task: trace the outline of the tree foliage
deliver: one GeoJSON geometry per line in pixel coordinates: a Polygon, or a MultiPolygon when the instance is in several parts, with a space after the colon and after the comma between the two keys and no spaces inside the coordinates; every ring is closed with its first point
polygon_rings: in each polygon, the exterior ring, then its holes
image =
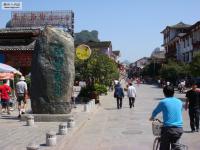
{"type": "Polygon", "coordinates": [[[116,62],[115,61],[107,57],[107,56],[96,51],[92,51],[92,54],[88,60],[80,60],[77,58],[75,58],[76,80],[82,80],[89,81],[89,82],[102,84],[108,86],[114,79],[118,79],[119,77],[119,73],[116,62]]]}
{"type": "Polygon", "coordinates": [[[198,77],[196,76],[200,76],[200,52],[199,52],[195,54],[192,61],[190,65],[190,69],[193,76],[198,77]]]}
{"type": "Polygon", "coordinates": [[[93,41],[97,42],[101,40],[98,39],[98,31],[94,30],[90,32],[88,30],[84,30],[78,33],[75,33],[75,43],[78,44],[84,43],[89,41],[93,41]]]}
{"type": "Polygon", "coordinates": [[[159,75],[159,71],[161,68],[161,64],[156,62],[151,62],[151,63],[143,68],[142,75],[144,76],[155,77],[159,75]]]}
{"type": "Polygon", "coordinates": [[[184,77],[189,75],[190,71],[189,70],[189,65],[183,63],[177,62],[173,60],[168,60],[168,61],[165,65],[164,63],[160,71],[160,74],[162,78],[171,82],[174,83],[178,80],[177,79],[181,78],[185,78],[184,77]]]}

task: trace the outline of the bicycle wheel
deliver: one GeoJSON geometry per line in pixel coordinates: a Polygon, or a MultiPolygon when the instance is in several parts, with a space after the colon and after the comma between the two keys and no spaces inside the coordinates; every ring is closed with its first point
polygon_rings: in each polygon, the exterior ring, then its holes
{"type": "Polygon", "coordinates": [[[156,137],[153,144],[153,150],[159,150],[160,146],[160,137],[156,137]]]}

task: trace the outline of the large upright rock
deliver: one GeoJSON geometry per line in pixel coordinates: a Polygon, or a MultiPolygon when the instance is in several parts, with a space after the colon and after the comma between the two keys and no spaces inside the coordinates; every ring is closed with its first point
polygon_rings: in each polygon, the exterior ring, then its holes
{"type": "Polygon", "coordinates": [[[70,102],[71,98],[71,94],[74,80],[75,69],[74,68],[74,43],[73,39],[70,34],[67,33],[52,27],[48,26],[42,31],[41,35],[37,39],[32,61],[31,84],[31,104],[33,113],[38,114],[65,114],[70,112],[71,110],[70,102]]]}

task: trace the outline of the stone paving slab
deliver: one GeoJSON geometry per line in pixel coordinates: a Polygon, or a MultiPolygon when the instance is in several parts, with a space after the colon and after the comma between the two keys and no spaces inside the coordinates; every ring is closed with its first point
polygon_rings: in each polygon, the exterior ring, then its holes
{"type": "MultiPolygon", "coordinates": [[[[137,96],[134,109],[130,109],[128,105],[128,100],[127,96],[123,101],[123,108],[119,110],[116,107],[116,101],[113,97],[113,93],[112,92],[105,96],[101,96],[101,107],[90,113],[83,112],[83,105],[78,107],[77,109],[74,109],[72,113],[76,122],[76,127],[65,136],[57,136],[58,139],[57,146],[53,147],[49,147],[45,146],[46,132],[50,130],[58,131],[58,126],[61,122],[36,122],[34,127],[25,126],[27,124],[16,119],[17,111],[10,116],[6,115],[2,115],[0,121],[0,150],[25,150],[28,143],[35,142],[41,145],[41,149],[46,150],[91,150],[129,150],[133,149],[138,150],[151,150],[154,138],[151,127],[151,122],[148,120],[154,107],[158,104],[159,100],[164,97],[161,89],[151,85],[140,85],[138,88],[136,85],[137,92],[137,96]]],[[[184,133],[181,139],[181,143],[189,146],[189,150],[199,150],[200,144],[200,133],[190,133],[189,120],[188,112],[183,111],[184,121],[184,133]]],[[[176,93],[176,97],[184,99],[185,94],[176,93]]]]}
{"type": "MultiPolygon", "coordinates": [[[[110,93],[106,96],[102,97],[102,105],[98,112],[94,116],[91,120],[87,121],[86,125],[69,140],[71,141],[62,144],[61,150],[67,150],[65,149],[74,150],[123,150],[132,150],[130,149],[139,150],[151,150],[152,148],[154,137],[152,133],[152,126],[149,118],[153,109],[158,103],[160,99],[164,98],[162,90],[153,85],[143,85],[137,86],[136,85],[137,95],[134,109],[130,109],[128,103],[128,99],[126,96],[123,101],[123,105],[122,109],[117,110],[116,105],[116,101],[113,97],[113,93],[110,93]]],[[[189,146],[189,150],[199,150],[200,146],[200,133],[193,133],[187,132],[190,130],[188,112],[183,111],[184,123],[184,133],[181,139],[181,143],[189,146]]],[[[184,100],[185,94],[176,93],[175,96],[184,100]]],[[[161,115],[158,116],[160,119],[161,115]]]]}
{"type": "MultiPolygon", "coordinates": [[[[35,122],[35,126],[27,126],[25,121],[20,121],[17,117],[17,111],[13,111],[11,115],[3,114],[1,115],[0,120],[0,133],[1,131],[0,138],[0,150],[26,150],[27,145],[32,142],[39,144],[41,149],[47,150],[58,149],[57,146],[51,147],[49,147],[45,145],[46,141],[46,133],[49,131],[54,131],[58,134],[58,127],[60,123],[61,122],[35,122]]],[[[64,136],[58,135],[57,136],[57,145],[59,145],[63,142],[65,142],[68,140],[81,128],[94,112],[98,110],[97,107],[93,111],[89,113],[83,112],[83,105],[77,105],[77,108],[72,111],[71,115],[73,115],[75,122],[75,128],[69,130],[68,134],[64,136]]]]}

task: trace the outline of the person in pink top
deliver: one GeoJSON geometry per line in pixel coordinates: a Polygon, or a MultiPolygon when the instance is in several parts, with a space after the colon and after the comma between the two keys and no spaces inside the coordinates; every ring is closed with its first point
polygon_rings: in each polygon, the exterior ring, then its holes
{"type": "Polygon", "coordinates": [[[0,86],[1,100],[2,109],[5,109],[5,112],[7,109],[7,113],[10,114],[9,108],[9,104],[10,96],[9,95],[11,91],[11,88],[6,84],[6,80],[3,80],[3,85],[0,86]]]}

